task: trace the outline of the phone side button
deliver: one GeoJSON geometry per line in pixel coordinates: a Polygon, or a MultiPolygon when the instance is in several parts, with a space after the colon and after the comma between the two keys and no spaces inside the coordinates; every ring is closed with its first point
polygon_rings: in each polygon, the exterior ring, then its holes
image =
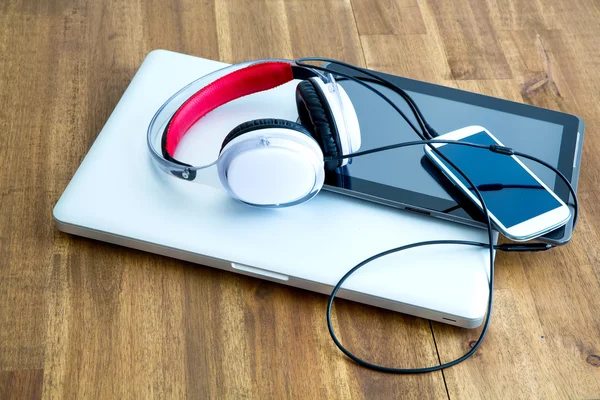
{"type": "Polygon", "coordinates": [[[288,276],[270,271],[257,268],[245,265],[232,262],[231,265],[233,269],[245,272],[260,277],[266,277],[286,281],[290,280],[288,276]]]}

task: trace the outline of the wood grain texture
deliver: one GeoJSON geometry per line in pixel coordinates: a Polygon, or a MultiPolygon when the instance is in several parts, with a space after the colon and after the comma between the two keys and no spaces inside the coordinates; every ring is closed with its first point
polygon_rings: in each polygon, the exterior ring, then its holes
{"type": "MultiPolygon", "coordinates": [[[[425,398],[600,399],[600,211],[600,140],[595,136],[600,124],[600,3],[591,1],[535,0],[243,0],[57,1],[11,0],[0,2],[0,274],[0,398],[335,398],[346,399],[425,398]],[[147,53],[156,47],[228,62],[264,57],[322,56],[336,58],[371,68],[579,115],[587,122],[579,191],[582,215],[572,243],[544,254],[498,254],[494,310],[489,334],[476,356],[442,373],[402,376],[385,375],[361,368],[342,355],[330,340],[325,323],[326,296],[60,233],[53,225],[52,209],[147,53]]],[[[479,330],[464,330],[341,300],[334,305],[334,324],[342,342],[360,355],[388,365],[415,367],[448,361],[467,351],[479,330]]]]}
{"type": "Polygon", "coordinates": [[[350,0],[286,0],[285,5],[292,48],[294,57],[317,56],[332,58],[361,66],[365,65],[350,0]]]}
{"type": "Polygon", "coordinates": [[[511,77],[510,69],[503,52],[498,42],[496,30],[494,29],[487,4],[477,0],[427,0],[435,19],[451,70],[453,79],[506,79],[511,77]]]}
{"type": "Polygon", "coordinates": [[[359,32],[360,35],[384,35],[407,34],[425,34],[426,30],[418,0],[383,0],[374,2],[370,0],[353,0],[352,4],[354,8],[359,32]]]}
{"type": "Polygon", "coordinates": [[[8,400],[17,399],[42,399],[43,369],[35,369],[33,370],[24,370],[0,371],[0,398],[8,400]]]}

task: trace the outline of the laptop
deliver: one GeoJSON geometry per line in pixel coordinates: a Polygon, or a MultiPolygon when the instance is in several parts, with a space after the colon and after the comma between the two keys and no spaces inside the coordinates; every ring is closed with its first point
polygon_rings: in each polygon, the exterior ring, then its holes
{"type": "MultiPolygon", "coordinates": [[[[237,202],[213,185],[195,184],[169,176],[154,166],[147,149],[146,132],[151,119],[158,108],[179,89],[196,79],[228,64],[162,50],[155,50],[148,54],[54,208],[54,218],[59,231],[188,261],[191,268],[212,267],[329,295],[340,278],[355,265],[376,253],[406,244],[427,240],[450,239],[487,242],[486,230],[413,213],[330,191],[324,190],[307,203],[284,209],[256,209],[237,202]]],[[[383,257],[364,267],[347,280],[338,295],[342,298],[466,328],[478,327],[484,318],[488,296],[489,250],[485,248],[445,245],[434,247],[423,247],[383,257]]],[[[216,110],[196,124],[184,140],[183,151],[216,154],[225,135],[239,123],[252,119],[269,117],[297,120],[294,92],[296,81],[276,89],[239,99],[216,110]]]]}

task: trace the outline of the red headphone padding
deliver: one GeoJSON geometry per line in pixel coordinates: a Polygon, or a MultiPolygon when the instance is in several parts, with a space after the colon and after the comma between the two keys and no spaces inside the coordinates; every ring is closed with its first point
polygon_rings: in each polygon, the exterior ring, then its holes
{"type": "Polygon", "coordinates": [[[220,78],[209,84],[197,92],[191,97],[179,108],[170,121],[166,134],[166,151],[172,158],[181,139],[190,127],[206,114],[230,101],[240,98],[247,95],[274,88],[290,81],[294,78],[291,64],[280,62],[264,62],[239,69],[220,78]]]}

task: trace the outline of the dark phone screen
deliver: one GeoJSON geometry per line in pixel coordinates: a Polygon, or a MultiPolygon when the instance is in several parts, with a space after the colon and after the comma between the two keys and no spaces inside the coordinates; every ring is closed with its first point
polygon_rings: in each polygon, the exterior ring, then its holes
{"type": "MultiPolygon", "coordinates": [[[[448,144],[438,148],[439,152],[455,163],[458,168],[466,174],[479,190],[489,210],[502,224],[508,228],[562,206],[539,182],[511,157],[482,149],[457,145],[448,144]]],[[[459,141],[486,145],[497,144],[486,132],[480,132],[459,141]]],[[[464,186],[474,193],[473,189],[459,173],[442,159],[438,157],[441,161],[464,186]]]]}

